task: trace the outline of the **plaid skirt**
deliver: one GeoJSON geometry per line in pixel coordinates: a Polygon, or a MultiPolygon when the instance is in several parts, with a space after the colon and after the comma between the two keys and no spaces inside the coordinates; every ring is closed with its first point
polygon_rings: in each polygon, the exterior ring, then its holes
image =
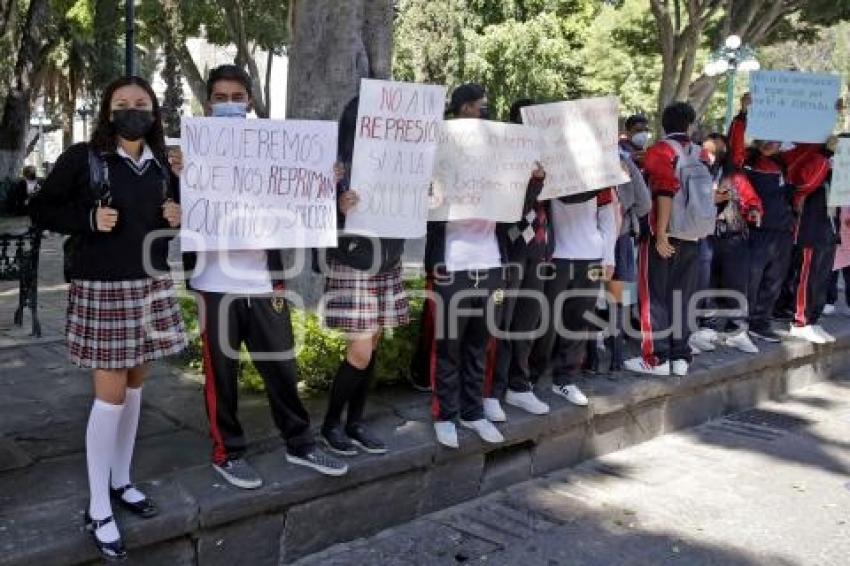
{"type": "Polygon", "coordinates": [[[330,273],[326,277],[325,293],[319,308],[319,313],[326,327],[348,333],[373,333],[382,329],[395,328],[409,324],[410,320],[408,298],[402,283],[402,269],[400,264],[387,272],[375,275],[335,262],[329,262],[330,273]]]}
{"type": "Polygon", "coordinates": [[[104,281],[74,280],[70,282],[66,331],[71,361],[79,367],[98,369],[129,369],[179,352],[187,346],[187,339],[171,279],[166,277],[135,280],[104,281]]]}

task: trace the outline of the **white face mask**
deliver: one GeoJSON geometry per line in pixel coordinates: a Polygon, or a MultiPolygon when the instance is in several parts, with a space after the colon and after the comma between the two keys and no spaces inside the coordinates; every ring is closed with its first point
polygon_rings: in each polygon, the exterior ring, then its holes
{"type": "Polygon", "coordinates": [[[244,102],[222,102],[222,103],[211,104],[212,117],[233,118],[246,118],[248,108],[248,104],[244,102]]]}
{"type": "Polygon", "coordinates": [[[638,132],[631,137],[631,142],[637,147],[642,149],[646,147],[648,143],[651,136],[649,132],[638,132]]]}

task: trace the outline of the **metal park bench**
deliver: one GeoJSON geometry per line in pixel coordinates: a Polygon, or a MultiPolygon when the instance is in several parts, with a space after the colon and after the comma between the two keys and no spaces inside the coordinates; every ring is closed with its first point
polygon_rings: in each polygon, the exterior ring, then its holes
{"type": "Polygon", "coordinates": [[[38,318],[37,302],[38,271],[41,242],[41,231],[31,227],[27,232],[16,234],[0,234],[0,281],[19,281],[19,297],[18,306],[14,314],[14,324],[22,327],[24,309],[29,307],[32,317],[32,336],[41,337],[41,327],[38,318]]]}

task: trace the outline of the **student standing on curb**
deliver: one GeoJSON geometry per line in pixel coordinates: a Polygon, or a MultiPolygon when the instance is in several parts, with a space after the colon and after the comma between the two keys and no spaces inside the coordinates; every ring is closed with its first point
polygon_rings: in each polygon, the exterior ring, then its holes
{"type": "MultiPolygon", "coordinates": [[[[239,358],[240,345],[244,342],[265,384],[271,410],[275,423],[286,443],[286,460],[290,463],[307,467],[329,476],[343,476],[348,470],[346,465],[317,448],[311,431],[309,414],[299,398],[293,336],[289,306],[284,296],[283,261],[279,250],[236,250],[185,254],[185,262],[191,272],[190,288],[199,294],[205,378],[205,403],[213,445],[212,466],[229,483],[243,489],[257,489],[263,485],[262,478],[244,458],[247,442],[237,414],[239,358]]],[[[214,117],[244,119],[251,107],[251,80],[245,71],[234,65],[223,65],[211,71],[207,85],[206,115],[214,117]]]]}
{"type": "MultiPolygon", "coordinates": [[[[534,341],[528,335],[539,328],[541,320],[541,310],[546,306],[544,298],[545,281],[539,275],[551,259],[553,241],[549,224],[549,202],[537,200],[544,186],[545,172],[541,169],[533,174],[528,186],[521,220],[513,224],[503,223],[498,225],[497,232],[507,240],[506,295],[500,329],[512,335],[507,339],[492,338],[489,344],[484,389],[484,409],[486,418],[492,422],[502,422],[507,420],[500,403],[503,398],[507,404],[537,415],[549,413],[549,406],[535,395],[529,360],[534,341]]],[[[521,109],[534,103],[525,98],[513,104],[510,111],[510,123],[522,124],[521,109]]]]}
{"type": "MultiPolygon", "coordinates": [[[[323,305],[325,326],[344,333],[346,337],[346,354],[333,380],[321,434],[328,449],[339,455],[356,456],[358,449],[371,454],[383,454],[387,452],[386,444],[371,432],[362,422],[370,384],[374,371],[378,346],[383,330],[409,325],[409,302],[402,283],[402,256],[404,249],[404,239],[373,238],[341,234],[337,248],[327,250],[326,261],[320,266],[326,273],[326,294],[323,305]],[[342,426],[342,413],[346,411],[346,425],[342,426]]],[[[345,107],[339,123],[338,159],[344,170],[338,184],[339,228],[344,231],[345,217],[359,202],[356,187],[349,187],[357,120],[359,98],[354,98],[345,107]]]]}
{"type": "MultiPolygon", "coordinates": [[[[499,322],[504,293],[503,264],[507,263],[507,241],[497,236],[497,223],[486,218],[444,222],[429,222],[425,256],[425,269],[434,276],[429,290],[435,294],[434,324],[435,330],[430,357],[430,372],[432,387],[432,413],[437,441],[444,446],[456,449],[459,445],[455,421],[459,419],[462,426],[473,430],[487,443],[502,443],[504,438],[498,429],[485,417],[482,398],[486,349],[491,335],[486,314],[489,306],[496,315],[494,323],[499,322]],[[454,297],[459,293],[464,297],[459,300],[454,297]]],[[[487,95],[483,87],[475,84],[464,84],[452,93],[449,113],[459,119],[487,119],[489,115],[487,95]]]]}
{"type": "Polygon", "coordinates": [[[662,124],[666,137],[648,150],[646,158],[646,175],[653,199],[650,223],[652,236],[641,243],[639,254],[639,291],[642,343],[641,356],[627,360],[624,365],[629,371],[656,376],[687,375],[691,358],[691,350],[688,342],[690,331],[688,307],[697,284],[698,241],[713,230],[716,214],[713,199],[713,180],[706,164],[701,161],[701,149],[692,142],[689,133],[696,118],[695,110],[687,103],[678,102],[670,105],[663,111],[662,124]]]}
{"type": "Polygon", "coordinates": [[[125,559],[126,551],[113,516],[111,499],[139,516],[150,518],[158,512],[152,501],[131,483],[130,470],[141,406],[141,390],[150,362],[181,351],[187,343],[171,280],[167,261],[168,239],[160,237],[146,250],[145,240],[151,233],[179,226],[181,215],[177,199],[177,181],[167,167],[159,104],[148,82],[133,76],[115,81],[106,88],[91,142],[74,145],[64,152],[32,203],[33,222],[42,228],[72,236],[66,248],[66,273],[70,280],[68,307],[67,334],[71,360],[76,366],[93,369],[95,396],[86,431],[86,452],[90,497],[84,524],[105,559],[125,559]],[[157,271],[155,275],[146,271],[146,260],[157,271]]]}

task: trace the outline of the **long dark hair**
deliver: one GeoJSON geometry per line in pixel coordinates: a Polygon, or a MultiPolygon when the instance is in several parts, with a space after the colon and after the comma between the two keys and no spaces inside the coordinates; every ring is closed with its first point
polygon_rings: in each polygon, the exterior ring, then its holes
{"type": "Polygon", "coordinates": [[[338,132],[338,160],[343,163],[350,164],[353,158],[353,153],[359,107],[359,97],[355,97],[348,102],[343,111],[339,121],[338,132]]]}
{"type": "Polygon", "coordinates": [[[118,78],[107,86],[103,95],[97,120],[90,142],[92,149],[98,152],[114,152],[117,146],[118,138],[111,120],[111,100],[117,90],[126,86],[134,85],[143,89],[151,99],[154,122],[149,132],[145,137],[145,142],[151,150],[155,157],[162,163],[166,163],[165,156],[165,142],[161,109],[157,98],[151,86],[145,79],[134,76],[118,78]]]}

